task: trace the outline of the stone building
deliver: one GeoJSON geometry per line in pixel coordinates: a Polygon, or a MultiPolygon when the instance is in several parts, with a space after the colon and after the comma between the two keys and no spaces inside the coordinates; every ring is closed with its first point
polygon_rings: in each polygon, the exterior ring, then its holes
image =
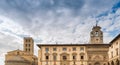
{"type": "Polygon", "coordinates": [[[11,51],[6,54],[5,57],[5,65],[38,65],[38,62],[36,61],[38,61],[36,56],[34,54],[34,40],[30,37],[25,37],[24,40],[23,48],[24,50],[23,51],[18,49],[18,50],[11,51]]]}
{"type": "Polygon", "coordinates": [[[119,35],[113,39],[110,43],[105,44],[104,42],[103,44],[103,32],[101,31],[101,27],[97,25],[93,27],[91,32],[90,33],[90,43],[88,44],[80,44],[82,43],[78,44],[38,44],[37,46],[40,48],[38,52],[38,65],[120,65],[120,35],[119,35]]]}
{"type": "Polygon", "coordinates": [[[113,39],[110,43],[110,45],[108,55],[109,56],[108,65],[120,65],[120,33],[118,36],[113,39]]]}

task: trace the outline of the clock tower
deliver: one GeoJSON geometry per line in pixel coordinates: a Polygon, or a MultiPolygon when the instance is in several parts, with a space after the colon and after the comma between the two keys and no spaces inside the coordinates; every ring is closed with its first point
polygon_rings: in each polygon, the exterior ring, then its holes
{"type": "Polygon", "coordinates": [[[101,31],[101,27],[97,25],[97,24],[96,22],[96,26],[93,27],[91,32],[90,33],[90,43],[93,44],[102,44],[103,42],[103,32],[101,31]]]}

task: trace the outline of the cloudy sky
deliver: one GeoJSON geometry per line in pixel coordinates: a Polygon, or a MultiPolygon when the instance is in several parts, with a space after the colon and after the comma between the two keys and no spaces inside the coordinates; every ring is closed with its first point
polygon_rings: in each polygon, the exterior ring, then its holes
{"type": "Polygon", "coordinates": [[[41,44],[46,43],[53,44],[57,42],[57,43],[62,44],[67,43],[67,44],[71,43],[80,44],[89,43],[89,34],[92,28],[96,23],[95,23],[97,19],[99,21],[98,25],[102,27],[102,31],[104,32],[104,43],[109,43],[115,36],[119,34],[120,30],[120,1],[118,0],[0,0],[0,65],[4,65],[4,54],[5,54],[9,51],[19,49],[23,50],[22,49],[23,41],[23,37],[29,37],[27,36],[33,37],[33,38],[35,41],[35,53],[37,56],[37,52],[38,48],[36,45],[37,44],[41,44]]]}

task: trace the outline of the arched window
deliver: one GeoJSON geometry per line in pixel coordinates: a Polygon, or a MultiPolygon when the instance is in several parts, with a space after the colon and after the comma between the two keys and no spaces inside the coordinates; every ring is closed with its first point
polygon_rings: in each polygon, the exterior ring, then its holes
{"type": "Polygon", "coordinates": [[[65,56],[63,56],[63,60],[67,60],[67,57],[65,56]]]}

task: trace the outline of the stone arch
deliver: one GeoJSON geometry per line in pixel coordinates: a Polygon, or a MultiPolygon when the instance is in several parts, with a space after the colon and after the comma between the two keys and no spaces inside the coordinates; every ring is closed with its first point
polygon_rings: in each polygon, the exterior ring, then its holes
{"type": "Polygon", "coordinates": [[[53,55],[57,55],[57,53],[53,53],[53,55]]]}
{"type": "Polygon", "coordinates": [[[99,62],[95,62],[94,65],[100,65],[100,63],[99,62]]]}
{"type": "Polygon", "coordinates": [[[95,61],[99,61],[103,60],[101,55],[95,55],[92,59],[95,61]]]}
{"type": "Polygon", "coordinates": [[[69,58],[69,54],[67,53],[63,53],[61,54],[60,55],[60,59],[63,60],[63,56],[64,58],[65,56],[67,61],[69,58]]]}
{"type": "Polygon", "coordinates": [[[120,65],[118,64],[120,63],[118,59],[116,61],[116,65],[120,65]]]}
{"type": "Polygon", "coordinates": [[[60,56],[60,61],[61,59],[60,65],[69,65],[69,60],[68,62],[69,58],[69,54],[67,53],[61,53],[60,56]]]}
{"type": "Polygon", "coordinates": [[[114,62],[112,60],[111,65],[114,65],[114,62]]]}

